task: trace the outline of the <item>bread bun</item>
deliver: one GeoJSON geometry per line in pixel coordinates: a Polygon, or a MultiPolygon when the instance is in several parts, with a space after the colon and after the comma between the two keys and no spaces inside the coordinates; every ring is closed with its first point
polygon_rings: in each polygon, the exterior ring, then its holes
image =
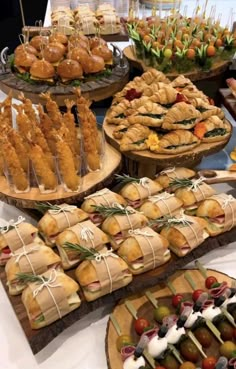
{"type": "Polygon", "coordinates": [[[77,79],[81,78],[83,75],[83,71],[81,66],[77,61],[70,59],[65,59],[58,65],[57,72],[58,74],[61,78],[62,79],[70,80],[77,79]]]}
{"type": "Polygon", "coordinates": [[[67,45],[68,41],[68,40],[67,36],[62,33],[57,32],[52,34],[49,37],[49,42],[58,42],[64,45],[67,45]]]}
{"type": "Polygon", "coordinates": [[[55,63],[59,62],[62,58],[64,54],[64,50],[64,46],[61,44],[55,43],[51,44],[50,43],[44,48],[43,55],[45,60],[51,63],[55,63]],[[63,48],[60,47],[60,46],[61,45],[63,46],[63,48]]]}
{"type": "Polygon", "coordinates": [[[91,74],[100,72],[105,69],[105,64],[104,60],[100,56],[94,55],[90,55],[90,56],[86,65],[83,65],[84,72],[87,74],[91,74]]]}
{"type": "Polygon", "coordinates": [[[17,53],[23,52],[27,52],[29,54],[35,54],[33,55],[37,56],[38,52],[34,47],[27,43],[19,45],[18,45],[15,50],[14,52],[16,56],[17,53]]]}
{"type": "Polygon", "coordinates": [[[41,51],[48,43],[48,37],[46,36],[36,35],[38,36],[34,36],[30,41],[30,45],[34,47],[37,51],[41,51]]]}
{"type": "Polygon", "coordinates": [[[16,52],[14,61],[16,68],[20,67],[26,70],[27,70],[31,67],[33,63],[37,61],[37,57],[33,54],[30,54],[26,52],[22,51],[17,53],[16,52]]]}
{"type": "Polygon", "coordinates": [[[106,41],[102,38],[96,37],[92,37],[94,38],[90,38],[89,42],[90,48],[91,50],[99,46],[104,45],[106,46],[107,45],[106,41]]]}
{"type": "MultiPolygon", "coordinates": [[[[176,178],[181,179],[186,178],[190,178],[194,177],[196,173],[192,170],[188,168],[180,167],[176,167],[170,172],[168,172],[168,175],[164,173],[162,175],[162,172],[159,174],[155,180],[156,181],[164,188],[170,187],[169,186],[169,185],[172,179],[176,178]]],[[[168,171],[168,168],[165,169],[168,171]]],[[[165,171],[164,169],[163,173],[165,171]]]]}
{"type": "Polygon", "coordinates": [[[35,60],[30,69],[30,73],[32,77],[34,77],[38,79],[45,80],[53,78],[55,74],[55,70],[53,66],[47,61],[43,59],[41,60],[35,60]]]}
{"type": "Polygon", "coordinates": [[[217,217],[222,216],[225,214],[224,211],[220,205],[216,200],[212,199],[207,199],[203,201],[202,201],[197,210],[197,216],[200,217],[216,218],[217,217]]]}
{"type": "Polygon", "coordinates": [[[86,49],[84,49],[80,47],[75,47],[68,53],[67,57],[73,60],[75,60],[81,64],[82,68],[88,63],[90,57],[86,49]]]}
{"type": "Polygon", "coordinates": [[[104,45],[100,45],[92,49],[92,54],[102,57],[105,62],[108,62],[112,60],[112,56],[113,56],[112,52],[108,47],[104,45]]]}

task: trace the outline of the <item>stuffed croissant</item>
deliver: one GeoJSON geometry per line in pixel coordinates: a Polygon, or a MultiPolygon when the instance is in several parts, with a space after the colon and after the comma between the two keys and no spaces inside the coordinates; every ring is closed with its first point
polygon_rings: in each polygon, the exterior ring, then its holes
{"type": "Polygon", "coordinates": [[[196,173],[191,169],[186,168],[182,167],[172,167],[164,170],[158,174],[155,180],[156,181],[164,188],[165,188],[169,187],[171,182],[176,178],[179,179],[190,178],[194,177],[196,173]]]}
{"type": "Polygon", "coordinates": [[[171,215],[171,216],[177,212],[181,207],[184,203],[173,194],[169,194],[168,192],[164,192],[153,196],[149,197],[143,204],[140,208],[140,210],[147,218],[151,219],[155,219],[160,218],[166,215],[171,215]]]}
{"type": "Polygon", "coordinates": [[[36,243],[32,243],[17,250],[6,264],[5,269],[6,274],[7,278],[7,284],[9,288],[9,295],[17,295],[21,293],[24,289],[26,287],[26,283],[19,281],[17,277],[18,273],[31,274],[37,275],[45,272],[51,268],[56,268],[60,267],[61,261],[60,257],[50,248],[45,245],[40,245],[36,243]]]}
{"type": "Polygon", "coordinates": [[[166,238],[163,237],[148,227],[143,228],[132,231],[127,239],[123,241],[118,250],[118,255],[122,257],[127,263],[132,274],[140,274],[152,269],[154,269],[168,261],[170,258],[170,253],[168,249],[169,243],[166,238]]]}
{"type": "Polygon", "coordinates": [[[40,220],[38,224],[39,230],[43,236],[47,245],[52,246],[55,244],[55,240],[58,235],[67,228],[87,219],[88,215],[84,211],[74,206],[69,205],[65,204],[59,205],[53,206],[53,208],[48,210],[40,220]]]}
{"type": "Polygon", "coordinates": [[[228,231],[233,228],[236,224],[236,199],[230,195],[224,194],[220,194],[214,195],[207,199],[201,202],[200,206],[198,208],[196,213],[198,217],[203,217],[207,222],[207,230],[211,236],[214,236],[224,232],[228,231]]]}
{"type": "Polygon", "coordinates": [[[80,260],[80,253],[72,248],[66,247],[66,243],[78,244],[84,247],[89,248],[93,248],[97,250],[103,248],[105,244],[109,242],[108,236],[91,222],[92,221],[88,220],[77,224],[69,228],[64,231],[57,237],[56,242],[57,247],[62,260],[63,269],[69,269],[74,266],[78,264],[80,260]]]}
{"type": "Polygon", "coordinates": [[[179,129],[188,130],[194,127],[201,119],[201,114],[196,108],[191,105],[184,102],[179,102],[169,109],[169,110],[164,119],[162,126],[163,129],[170,130],[174,130],[179,129]]]}
{"type": "Polygon", "coordinates": [[[186,151],[190,151],[194,148],[200,144],[200,142],[199,138],[189,131],[184,129],[179,129],[170,132],[166,134],[160,139],[159,143],[159,147],[157,151],[158,152],[167,154],[171,154],[175,155],[186,151]]]}
{"type": "Polygon", "coordinates": [[[33,282],[29,283],[27,288],[22,292],[22,301],[26,309],[27,313],[32,329],[39,329],[50,324],[66,315],[80,306],[81,301],[77,293],[79,286],[74,280],[62,272],[52,269],[39,276],[32,276],[33,282]]]}
{"type": "Polygon", "coordinates": [[[100,297],[110,293],[116,290],[129,284],[132,280],[132,275],[128,268],[127,263],[117,255],[105,249],[96,255],[94,260],[86,260],[81,263],[77,268],[75,272],[76,278],[81,286],[86,300],[91,301],[95,300],[100,297]]]}
{"type": "Polygon", "coordinates": [[[194,128],[194,133],[198,138],[202,140],[202,142],[216,142],[224,140],[230,136],[231,132],[231,128],[230,124],[226,121],[221,120],[218,116],[214,115],[208,118],[204,121],[198,123],[194,128]]]}

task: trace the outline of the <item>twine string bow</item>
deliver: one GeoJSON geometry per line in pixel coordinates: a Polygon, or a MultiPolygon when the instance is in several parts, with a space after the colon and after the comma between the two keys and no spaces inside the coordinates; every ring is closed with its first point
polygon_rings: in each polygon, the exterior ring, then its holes
{"type": "Polygon", "coordinates": [[[190,187],[188,187],[188,191],[191,191],[196,192],[204,181],[204,177],[201,176],[201,177],[193,181],[192,182],[192,183],[190,187]]]}
{"type": "Polygon", "coordinates": [[[57,215],[61,213],[63,213],[65,217],[69,227],[71,226],[71,224],[67,214],[67,212],[72,213],[73,213],[74,210],[78,208],[77,207],[73,205],[61,205],[63,206],[59,206],[55,209],[51,209],[50,208],[49,213],[53,215],[57,215]]]}
{"type": "Polygon", "coordinates": [[[107,257],[119,258],[117,257],[119,256],[115,254],[114,255],[113,250],[108,250],[104,253],[98,253],[94,255],[95,257],[95,261],[98,263],[102,262],[102,260],[104,261],[108,275],[109,278],[110,290],[109,292],[112,293],[113,289],[112,277],[111,275],[110,268],[107,261],[107,257]]]}

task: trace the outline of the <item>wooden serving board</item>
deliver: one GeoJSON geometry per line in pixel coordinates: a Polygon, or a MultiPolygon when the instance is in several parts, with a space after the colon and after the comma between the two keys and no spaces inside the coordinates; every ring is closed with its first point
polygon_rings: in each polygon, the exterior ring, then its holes
{"type": "Polygon", "coordinates": [[[53,204],[59,204],[65,202],[69,204],[72,204],[82,200],[86,196],[109,185],[112,181],[115,173],[119,172],[121,165],[121,154],[106,142],[105,145],[105,155],[103,161],[103,165],[101,171],[91,172],[87,173],[82,179],[82,189],[78,192],[65,192],[60,185],[57,192],[45,194],[40,193],[39,188],[32,188],[28,193],[16,193],[11,190],[4,176],[0,176],[0,199],[9,204],[21,208],[27,208],[34,209],[37,202],[50,202],[53,204]]]}
{"type": "MultiPolygon", "coordinates": [[[[231,61],[220,61],[222,62],[215,63],[212,68],[208,71],[196,70],[190,71],[192,72],[182,73],[185,77],[190,79],[192,81],[197,81],[212,77],[218,76],[219,75],[226,71],[228,67],[231,63],[231,61]]],[[[143,71],[146,71],[152,67],[147,65],[146,65],[143,60],[137,58],[133,51],[133,50],[132,46],[127,46],[124,50],[123,52],[126,57],[133,66],[143,71]]],[[[167,77],[171,80],[176,79],[174,78],[178,77],[179,73],[175,72],[176,73],[167,73],[166,76],[167,77]]]]}
{"type": "MultiPolygon", "coordinates": [[[[110,319],[108,322],[105,343],[107,362],[109,369],[123,369],[123,364],[121,358],[121,356],[116,347],[116,342],[118,335],[110,319]]],[[[172,283],[178,293],[184,294],[184,297],[191,298],[192,289],[185,279],[183,274],[187,271],[188,273],[196,284],[196,289],[205,289],[204,279],[198,270],[186,270],[176,272],[171,278],[172,283]]],[[[140,337],[137,336],[134,329],[134,319],[125,306],[125,301],[121,301],[113,310],[113,315],[116,319],[121,329],[121,334],[126,334],[131,335],[135,343],[138,343],[140,337]]],[[[146,318],[155,325],[157,324],[153,318],[153,314],[154,308],[146,296],[142,294],[134,296],[128,300],[130,301],[137,311],[137,316],[146,318]]],[[[165,305],[171,307],[171,292],[167,286],[162,282],[160,285],[156,286],[150,290],[154,296],[159,301],[159,305],[165,305]]],[[[208,276],[211,275],[216,277],[219,282],[225,281],[231,286],[232,279],[228,276],[219,272],[211,270],[208,270],[208,276]]],[[[217,356],[219,345],[218,341],[214,338],[213,339],[212,344],[209,349],[202,349],[209,356],[217,356]]],[[[173,314],[175,311],[172,307],[173,314]]]]}
{"type": "Polygon", "coordinates": [[[236,181],[236,171],[222,170],[202,170],[198,172],[199,177],[202,176],[205,178],[204,181],[205,182],[209,184],[222,183],[233,181],[236,181]]]}
{"type": "MultiPolygon", "coordinates": [[[[204,243],[185,256],[180,258],[173,254],[171,254],[171,259],[165,264],[153,270],[137,276],[134,276],[133,280],[129,285],[100,298],[92,302],[86,302],[81,291],[80,294],[82,302],[80,307],[61,319],[50,325],[39,330],[32,330],[29,323],[25,309],[21,301],[21,296],[10,296],[8,293],[8,288],[6,284],[6,275],[3,267],[0,267],[0,277],[11,304],[26,336],[33,353],[35,354],[41,350],[63,331],[77,321],[89,313],[107,304],[116,303],[122,298],[126,298],[131,295],[137,293],[142,292],[146,289],[154,287],[161,283],[165,282],[168,278],[178,270],[186,265],[190,262],[195,260],[209,252],[219,247],[222,247],[236,240],[236,227],[230,231],[216,237],[207,239],[204,243]]],[[[67,274],[74,278],[74,270],[70,270],[67,274]]]]}
{"type": "MultiPolygon", "coordinates": [[[[147,176],[153,178],[157,172],[162,170],[167,167],[179,166],[183,166],[187,167],[192,168],[199,164],[204,156],[207,156],[222,150],[226,146],[231,136],[219,142],[207,143],[202,143],[198,146],[194,148],[190,151],[188,151],[174,155],[162,154],[155,154],[148,150],[140,151],[136,151],[122,152],[126,159],[126,163],[127,169],[129,174],[140,177],[147,176]]],[[[105,117],[103,126],[107,141],[115,148],[118,150],[120,149],[120,141],[113,137],[113,131],[116,126],[112,124],[108,124],[105,117]]],[[[231,126],[232,131],[232,125],[228,122],[231,126]]]]}

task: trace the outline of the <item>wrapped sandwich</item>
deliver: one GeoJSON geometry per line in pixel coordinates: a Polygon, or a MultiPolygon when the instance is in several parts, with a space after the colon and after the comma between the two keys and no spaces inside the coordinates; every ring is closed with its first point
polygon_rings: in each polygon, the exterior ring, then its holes
{"type": "Polygon", "coordinates": [[[19,281],[17,277],[19,273],[30,274],[38,275],[43,273],[52,268],[58,269],[61,264],[61,260],[59,256],[50,248],[45,245],[39,245],[35,242],[17,250],[8,261],[6,265],[5,270],[7,278],[7,284],[9,288],[9,295],[18,295],[23,291],[26,286],[26,284],[19,281]]]}
{"type": "MultiPolygon", "coordinates": [[[[52,269],[39,276],[32,275],[27,277],[28,287],[22,292],[22,301],[26,309],[27,313],[32,329],[39,329],[50,324],[66,315],[80,306],[81,301],[77,293],[79,286],[74,280],[62,272],[52,269]]],[[[24,274],[18,277],[23,281],[26,279],[24,274]]]]}
{"type": "Polygon", "coordinates": [[[31,224],[24,222],[25,219],[19,216],[18,221],[11,221],[7,222],[5,226],[0,228],[0,265],[5,265],[7,261],[10,257],[11,252],[13,252],[25,245],[35,242],[42,243],[41,239],[38,236],[38,229],[31,224]]]}
{"type": "Polygon", "coordinates": [[[163,237],[148,227],[144,227],[144,228],[131,231],[129,236],[120,246],[118,251],[118,255],[122,257],[127,263],[129,268],[133,274],[140,274],[152,269],[154,269],[168,261],[170,258],[170,253],[168,249],[169,243],[166,238],[163,237]]]}
{"type": "Polygon", "coordinates": [[[202,217],[206,220],[207,224],[207,230],[211,236],[214,236],[229,230],[233,228],[236,224],[236,199],[230,195],[224,194],[220,194],[214,195],[203,201],[201,203],[198,208],[196,213],[198,217],[202,217]]]}
{"type": "Polygon", "coordinates": [[[124,185],[120,191],[120,194],[127,200],[128,204],[134,208],[139,208],[143,202],[143,200],[159,192],[163,189],[161,185],[158,183],[154,181],[149,178],[145,177],[139,179],[130,177],[126,175],[121,176],[117,174],[117,179],[122,183],[124,183],[124,185]]]}
{"type": "Polygon", "coordinates": [[[109,239],[112,246],[115,250],[119,248],[120,243],[126,238],[130,229],[142,228],[147,225],[148,219],[141,213],[129,206],[125,207],[115,205],[111,208],[102,208],[101,210],[106,217],[105,221],[102,224],[102,230],[109,235],[109,239]]]}
{"type": "Polygon", "coordinates": [[[89,258],[89,259],[82,262],[77,268],[75,272],[76,278],[81,286],[86,300],[91,301],[95,300],[100,297],[110,293],[129,284],[132,280],[132,275],[128,268],[126,262],[117,255],[105,249],[96,254],[92,249],[90,255],[85,251],[89,258]]]}
{"type": "Polygon", "coordinates": [[[55,244],[55,240],[58,235],[67,228],[87,219],[88,215],[82,210],[74,206],[66,204],[56,205],[52,205],[48,203],[43,205],[48,206],[48,210],[40,220],[38,224],[39,230],[43,236],[47,245],[52,246],[55,244]]]}
{"type": "Polygon", "coordinates": [[[101,213],[100,213],[96,211],[96,207],[101,205],[108,206],[112,206],[112,204],[117,203],[122,205],[126,205],[126,201],[123,197],[116,193],[109,190],[110,189],[104,188],[103,190],[95,192],[94,194],[87,196],[81,206],[82,209],[89,214],[89,217],[92,222],[97,225],[100,225],[104,219],[104,218],[101,213]]]}
{"type": "Polygon", "coordinates": [[[74,244],[78,244],[84,247],[91,248],[98,250],[103,248],[105,244],[109,242],[108,236],[91,222],[92,221],[88,220],[87,221],[79,223],[69,228],[64,231],[57,237],[56,242],[57,247],[62,260],[63,269],[69,269],[74,266],[78,264],[80,260],[80,254],[77,250],[72,248],[68,246],[68,243],[74,244]]]}
{"type": "Polygon", "coordinates": [[[186,215],[183,212],[178,215],[172,218],[167,219],[167,222],[160,234],[164,237],[169,241],[169,248],[177,255],[181,257],[185,255],[204,242],[205,239],[209,237],[209,235],[206,231],[206,223],[204,219],[199,218],[186,215]]]}
{"type": "Polygon", "coordinates": [[[196,173],[192,170],[187,168],[181,167],[172,167],[164,170],[158,174],[155,181],[156,181],[164,188],[166,188],[170,186],[170,182],[172,182],[172,180],[176,178],[181,179],[185,178],[190,178],[194,177],[196,173]]]}
{"type": "Polygon", "coordinates": [[[140,210],[147,218],[151,219],[155,219],[160,218],[167,215],[173,215],[180,209],[183,204],[183,202],[174,195],[167,192],[163,192],[163,193],[152,196],[147,199],[140,208],[140,210]]]}

